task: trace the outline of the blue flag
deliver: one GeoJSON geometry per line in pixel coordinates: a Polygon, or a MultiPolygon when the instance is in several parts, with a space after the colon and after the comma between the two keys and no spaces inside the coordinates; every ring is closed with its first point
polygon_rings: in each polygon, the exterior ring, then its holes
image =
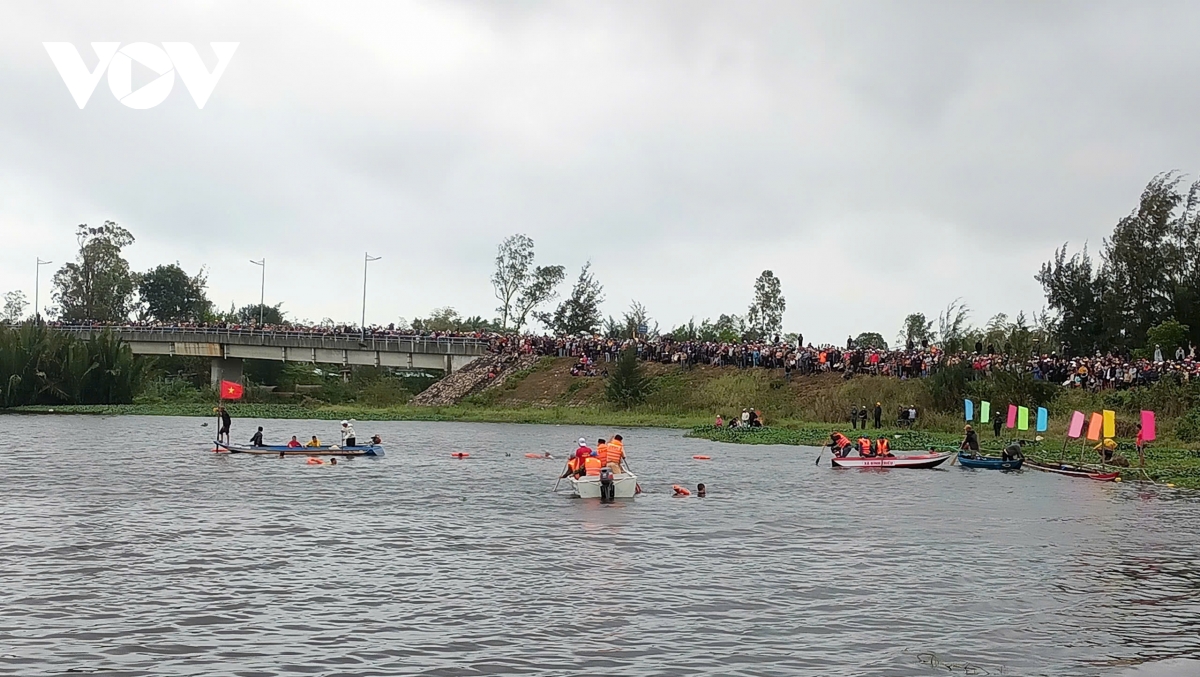
{"type": "Polygon", "coordinates": [[[1039,407],[1037,411],[1036,431],[1041,432],[1045,432],[1048,428],[1048,413],[1047,409],[1043,407],[1039,407]]]}
{"type": "Polygon", "coordinates": [[[968,399],[964,399],[965,417],[965,421],[972,421],[974,418],[974,405],[972,400],[968,399]]]}

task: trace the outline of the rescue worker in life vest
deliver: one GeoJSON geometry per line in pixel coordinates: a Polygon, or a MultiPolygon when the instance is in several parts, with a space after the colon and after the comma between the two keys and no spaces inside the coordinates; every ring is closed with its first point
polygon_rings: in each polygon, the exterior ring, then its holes
{"type": "Polygon", "coordinates": [[[866,437],[860,437],[857,441],[858,448],[860,456],[864,458],[874,457],[875,453],[870,439],[866,437]]]}
{"type": "Polygon", "coordinates": [[[829,446],[836,457],[844,457],[848,455],[853,448],[853,444],[846,436],[839,432],[835,431],[831,433],[830,441],[823,446],[829,446]]]}
{"type": "Polygon", "coordinates": [[[885,437],[880,437],[876,443],[876,452],[878,457],[895,457],[890,451],[890,445],[889,440],[885,437]]]}

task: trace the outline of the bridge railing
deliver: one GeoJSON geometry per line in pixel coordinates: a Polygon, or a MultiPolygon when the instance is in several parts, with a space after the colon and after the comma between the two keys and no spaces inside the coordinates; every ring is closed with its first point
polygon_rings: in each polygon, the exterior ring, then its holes
{"type": "Polygon", "coordinates": [[[277,340],[331,343],[340,348],[351,347],[357,349],[408,351],[449,354],[481,354],[487,350],[489,341],[470,337],[430,336],[349,332],[319,332],[299,330],[171,326],[138,326],[71,324],[56,324],[47,326],[54,330],[73,333],[90,334],[107,330],[122,335],[150,341],[197,341],[249,343],[264,345],[277,340]]]}

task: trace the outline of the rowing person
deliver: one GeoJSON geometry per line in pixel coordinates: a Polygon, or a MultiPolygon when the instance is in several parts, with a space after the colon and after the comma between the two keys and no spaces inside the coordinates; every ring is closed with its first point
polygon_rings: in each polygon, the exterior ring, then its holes
{"type": "Polygon", "coordinates": [[[218,442],[222,441],[222,437],[227,445],[230,443],[230,435],[231,419],[230,415],[224,406],[218,406],[218,413],[220,420],[220,424],[217,435],[218,442]]]}
{"type": "Polygon", "coordinates": [[[966,425],[964,429],[965,433],[964,438],[960,445],[960,450],[973,452],[972,456],[977,456],[980,450],[979,441],[976,433],[971,425],[966,425]]]}
{"type": "Polygon", "coordinates": [[[830,446],[835,456],[840,457],[848,456],[853,445],[849,438],[839,432],[835,431],[830,434],[831,441],[822,446],[830,446]]]}
{"type": "Polygon", "coordinates": [[[256,433],[251,437],[250,442],[251,446],[256,447],[260,447],[265,446],[263,440],[263,426],[258,426],[256,433]]]}

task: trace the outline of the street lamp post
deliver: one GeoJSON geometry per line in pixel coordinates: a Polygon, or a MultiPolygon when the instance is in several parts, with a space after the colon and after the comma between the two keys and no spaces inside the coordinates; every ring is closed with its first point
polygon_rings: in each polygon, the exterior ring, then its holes
{"type": "Polygon", "coordinates": [[[35,324],[40,324],[39,294],[40,290],[40,270],[41,266],[50,264],[53,261],[42,261],[39,256],[35,259],[37,263],[35,275],[35,302],[34,306],[35,316],[35,324]]]}
{"type": "Polygon", "coordinates": [[[259,328],[261,331],[263,324],[265,296],[265,257],[259,261],[250,260],[251,263],[261,267],[260,306],[259,328]]]}
{"type": "Polygon", "coordinates": [[[367,264],[372,261],[380,260],[383,257],[373,257],[369,255],[369,253],[364,252],[364,275],[363,292],[362,315],[360,323],[360,330],[362,339],[365,340],[365,310],[367,294],[367,264]]]}

